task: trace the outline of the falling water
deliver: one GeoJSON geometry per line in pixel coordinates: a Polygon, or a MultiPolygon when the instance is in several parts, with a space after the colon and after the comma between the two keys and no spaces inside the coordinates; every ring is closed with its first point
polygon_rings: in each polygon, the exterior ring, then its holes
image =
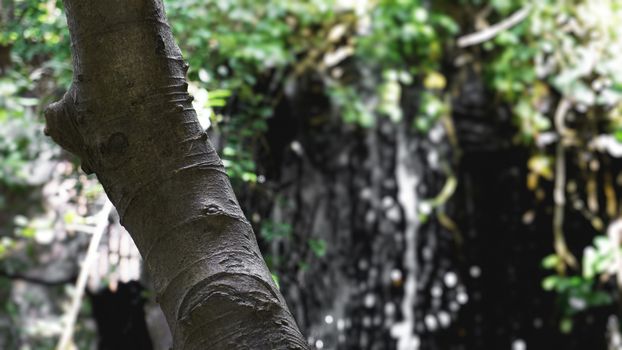
{"type": "Polygon", "coordinates": [[[416,299],[416,273],[417,269],[416,254],[416,237],[418,225],[417,208],[418,199],[416,189],[419,181],[414,164],[412,152],[409,152],[408,141],[405,130],[398,130],[397,143],[396,177],[398,188],[398,200],[404,212],[405,230],[404,229],[405,245],[404,264],[405,274],[404,297],[401,304],[401,309],[403,316],[403,320],[392,327],[391,334],[398,342],[397,346],[398,350],[415,350],[419,348],[419,338],[414,332],[415,318],[414,307],[416,299]]]}

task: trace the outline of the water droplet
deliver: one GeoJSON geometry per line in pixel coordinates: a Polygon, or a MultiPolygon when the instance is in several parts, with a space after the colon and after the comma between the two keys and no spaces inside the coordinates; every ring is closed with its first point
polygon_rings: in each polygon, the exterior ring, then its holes
{"type": "Polygon", "coordinates": [[[444,279],[445,284],[448,288],[452,288],[456,286],[458,281],[458,278],[456,273],[450,271],[445,274],[444,279]]]}
{"type": "Polygon", "coordinates": [[[296,154],[301,155],[303,154],[303,149],[301,144],[299,141],[295,140],[290,144],[290,147],[296,154]]]}
{"type": "Polygon", "coordinates": [[[524,340],[520,339],[516,339],[512,344],[512,350],[526,350],[527,348],[526,342],[524,340]]]}
{"type": "Polygon", "coordinates": [[[393,316],[395,314],[396,308],[395,304],[391,302],[389,302],[385,304],[384,310],[385,314],[389,317],[393,316]]]}
{"type": "Polygon", "coordinates": [[[428,261],[432,259],[433,255],[433,253],[432,249],[428,247],[424,247],[422,250],[422,255],[424,259],[424,260],[428,261]]]}
{"type": "Polygon", "coordinates": [[[398,269],[393,269],[390,273],[390,277],[393,282],[400,282],[402,279],[402,271],[398,269]]]}
{"type": "Polygon", "coordinates": [[[441,327],[446,328],[450,325],[451,321],[451,318],[449,313],[445,311],[440,311],[437,316],[441,327]]]}
{"type": "Polygon", "coordinates": [[[535,318],[533,321],[533,326],[538,329],[542,327],[543,326],[543,322],[542,319],[539,318],[535,318]]]}
{"type": "Polygon", "coordinates": [[[449,309],[453,312],[457,312],[460,308],[460,305],[456,302],[451,302],[449,305],[449,309]]]}
{"type": "Polygon", "coordinates": [[[329,315],[325,316],[325,323],[330,325],[331,324],[333,323],[334,319],[332,315],[329,315]]]}
{"type": "Polygon", "coordinates": [[[478,266],[475,265],[470,268],[469,272],[472,278],[477,278],[481,276],[481,268],[478,266]]]}
{"type": "Polygon", "coordinates": [[[399,221],[401,217],[401,213],[398,207],[396,206],[392,206],[391,208],[387,210],[386,215],[387,219],[391,221],[396,223],[399,222],[399,221]]]}
{"type": "Polygon", "coordinates": [[[438,323],[436,318],[432,315],[429,314],[425,316],[424,320],[425,324],[429,331],[435,331],[438,327],[438,323]]]}
{"type": "Polygon", "coordinates": [[[427,202],[421,202],[418,207],[419,212],[423,215],[428,215],[430,214],[432,210],[432,206],[427,202]]]}
{"type": "Polygon", "coordinates": [[[442,296],[443,292],[442,287],[438,285],[434,285],[431,289],[430,294],[435,298],[439,298],[442,296]]]}
{"type": "Polygon", "coordinates": [[[385,196],[382,200],[382,207],[383,205],[384,209],[387,209],[393,206],[394,204],[394,200],[393,198],[389,196],[385,196]]]}
{"type": "Polygon", "coordinates": [[[364,305],[368,308],[372,308],[375,304],[375,297],[372,293],[366,295],[364,301],[364,305]]]}
{"type": "Polygon", "coordinates": [[[458,293],[457,298],[458,303],[463,304],[463,305],[467,303],[469,298],[468,297],[467,293],[462,291],[458,293]]]}
{"type": "Polygon", "coordinates": [[[364,200],[367,200],[371,199],[372,195],[372,191],[371,188],[365,187],[367,188],[362,189],[360,193],[360,198],[364,200]]]}

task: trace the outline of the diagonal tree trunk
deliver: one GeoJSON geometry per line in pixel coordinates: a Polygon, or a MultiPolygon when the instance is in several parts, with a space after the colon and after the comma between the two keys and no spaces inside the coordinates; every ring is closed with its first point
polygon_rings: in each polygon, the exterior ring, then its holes
{"type": "Polygon", "coordinates": [[[84,170],[97,175],[140,251],[154,282],[159,301],[173,333],[175,349],[303,349],[307,346],[279,291],[276,287],[258,249],[254,234],[236,200],[221,161],[200,125],[193,109],[185,78],[187,67],[175,42],[165,16],[162,0],[64,0],[71,37],[74,68],[74,84],[60,101],[50,106],[46,112],[46,133],[67,150],[79,156],[84,170]]]}

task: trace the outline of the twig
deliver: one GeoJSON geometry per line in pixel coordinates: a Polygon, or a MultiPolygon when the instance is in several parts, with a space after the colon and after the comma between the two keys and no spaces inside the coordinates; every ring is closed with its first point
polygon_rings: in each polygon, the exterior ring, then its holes
{"type": "Polygon", "coordinates": [[[571,106],[569,99],[563,98],[560,102],[555,113],[555,124],[559,137],[556,149],[555,188],[554,186],[554,202],[555,206],[553,220],[554,248],[561,261],[558,268],[561,274],[565,269],[565,264],[571,267],[575,267],[577,263],[575,258],[567,247],[563,231],[563,226],[565,206],[566,199],[565,195],[566,177],[565,156],[564,139],[568,136],[569,132],[565,126],[564,119],[571,106]]]}
{"type": "Polygon", "coordinates": [[[77,231],[93,235],[96,231],[96,227],[89,225],[73,224],[69,224],[64,227],[68,231],[77,231]]]}
{"type": "Polygon", "coordinates": [[[430,204],[431,208],[435,208],[440,206],[446,203],[454,194],[457,187],[458,183],[456,176],[452,174],[450,174],[447,179],[443,187],[437,196],[431,199],[423,201],[422,203],[430,204]]]}
{"type": "MultiPolygon", "coordinates": [[[[612,221],[607,229],[607,235],[610,241],[611,247],[619,247],[622,241],[622,220],[618,219],[612,221]]],[[[616,273],[616,279],[618,290],[618,295],[622,298],[622,254],[619,249],[613,249],[614,255],[614,269],[616,273]]]]}
{"type": "Polygon", "coordinates": [[[9,279],[14,280],[18,280],[34,284],[51,287],[62,285],[72,282],[76,281],[77,276],[73,275],[59,279],[53,280],[48,280],[36,277],[21,274],[17,274],[9,273],[5,271],[0,271],[0,277],[9,279]]]}
{"type": "Polygon", "coordinates": [[[532,7],[528,5],[519,10],[506,19],[496,24],[477,32],[460,37],[457,42],[459,48],[463,48],[479,44],[492,39],[500,33],[518,24],[528,17],[532,7]]]}
{"type": "Polygon", "coordinates": [[[75,324],[79,311],[91,266],[97,256],[97,250],[102,237],[105,230],[108,226],[108,219],[113,207],[112,203],[107,198],[104,206],[97,216],[98,219],[95,226],[84,261],[83,261],[76,285],[70,308],[66,315],[65,325],[57,346],[55,350],[68,350],[73,334],[75,324]]]}

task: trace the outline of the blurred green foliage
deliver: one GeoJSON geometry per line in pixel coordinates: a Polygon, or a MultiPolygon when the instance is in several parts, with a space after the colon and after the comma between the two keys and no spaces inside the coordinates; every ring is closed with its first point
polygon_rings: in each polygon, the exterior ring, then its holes
{"type": "Polygon", "coordinates": [[[10,186],[27,185],[30,175],[24,170],[30,162],[34,162],[37,158],[50,149],[50,142],[42,137],[41,120],[41,109],[54,99],[56,89],[64,90],[68,87],[71,77],[69,42],[65,19],[60,7],[61,1],[48,1],[17,0],[4,3],[4,7],[0,13],[0,52],[3,52],[0,59],[0,71],[6,70],[6,74],[0,74],[0,146],[0,182],[10,186]]]}
{"type": "Polygon", "coordinates": [[[212,126],[224,137],[222,157],[232,180],[240,180],[253,183],[257,181],[256,167],[252,150],[257,149],[267,128],[267,119],[273,115],[280,91],[274,91],[257,88],[266,84],[281,86],[288,72],[301,56],[324,40],[310,29],[322,25],[326,21],[331,21],[333,14],[331,1],[323,0],[296,2],[281,0],[258,2],[242,0],[220,1],[166,1],[167,9],[175,34],[190,65],[189,77],[195,84],[195,95],[208,95],[211,102],[216,94],[221,98],[219,103],[203,105],[205,109],[217,108],[225,113],[198,110],[199,114],[209,115],[212,126]],[[237,108],[227,110],[225,97],[231,100],[237,108]]]}
{"type": "MultiPolygon", "coordinates": [[[[562,183],[562,188],[572,200],[573,206],[579,209],[597,232],[602,233],[608,224],[617,218],[615,199],[605,193],[612,190],[612,183],[590,185],[607,157],[618,157],[619,141],[613,140],[620,129],[620,106],[622,99],[619,88],[622,77],[622,66],[619,54],[622,43],[622,33],[619,24],[622,19],[622,8],[614,1],[548,1],[520,2],[499,1],[491,3],[500,14],[507,14],[529,5],[530,15],[526,20],[482,45],[491,61],[482,66],[489,86],[500,101],[511,106],[518,131],[515,140],[533,150],[528,165],[530,172],[526,186],[536,193],[537,198],[544,198],[543,188],[554,181],[557,166],[565,167],[567,163],[549,144],[563,142],[564,152],[572,156],[571,161],[581,169],[580,173],[562,183]],[[571,101],[571,111],[554,120],[561,100],[571,101]],[[601,195],[606,196],[606,212],[594,204],[594,198],[601,195]],[[578,190],[578,186],[585,186],[586,191],[578,190]]],[[[618,247],[612,246],[607,238],[598,235],[593,245],[585,249],[579,266],[568,274],[565,267],[566,262],[559,252],[543,259],[543,267],[558,271],[543,281],[543,288],[556,292],[562,312],[560,329],[565,332],[572,331],[572,316],[588,308],[610,303],[612,299],[605,282],[611,277],[612,259],[620,254],[618,247]]],[[[556,237],[556,246],[560,243],[556,237]]]]}
{"type": "MultiPolygon", "coordinates": [[[[611,240],[604,236],[596,236],[593,244],[585,248],[582,260],[582,274],[569,276],[556,274],[546,277],[542,282],[542,288],[549,291],[555,291],[559,296],[558,301],[561,307],[562,315],[560,322],[560,330],[565,333],[572,332],[573,321],[572,316],[584,311],[591,307],[597,307],[610,304],[614,301],[610,292],[599,287],[599,280],[604,276],[608,276],[615,273],[617,266],[617,258],[622,253],[622,249],[616,244],[612,244],[611,240]]],[[[542,267],[549,270],[555,270],[560,262],[558,256],[554,254],[546,257],[542,260],[542,267]]]]}

